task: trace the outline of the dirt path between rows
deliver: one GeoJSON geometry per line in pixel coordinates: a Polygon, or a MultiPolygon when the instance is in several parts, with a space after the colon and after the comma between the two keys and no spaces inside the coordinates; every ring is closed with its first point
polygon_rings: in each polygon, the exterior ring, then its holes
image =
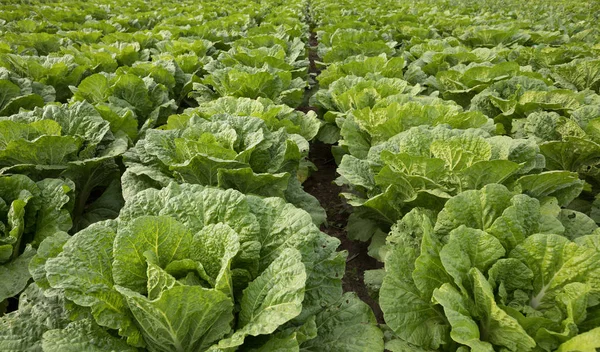
{"type": "Polygon", "coordinates": [[[331,236],[338,238],[341,242],[340,250],[348,250],[348,255],[345,274],[343,281],[344,292],[354,292],[373,309],[379,323],[383,323],[383,315],[376,301],[371,298],[363,280],[364,271],[378,268],[382,265],[367,254],[368,243],[349,240],[346,236],[346,226],[351,209],[339,195],[343,189],[332,182],[336,179],[336,165],[331,152],[331,146],[317,141],[311,145],[309,159],[319,168],[304,182],[304,189],[317,198],[327,213],[327,225],[322,225],[321,230],[331,236]]]}
{"type": "MultiPolygon", "coordinates": [[[[368,244],[349,240],[346,235],[346,225],[352,208],[340,196],[342,189],[333,182],[337,177],[336,171],[337,167],[331,152],[331,145],[320,142],[313,142],[310,147],[309,160],[315,164],[318,169],[304,182],[304,190],[317,198],[327,214],[327,224],[322,226],[321,230],[331,236],[338,238],[341,242],[340,250],[347,250],[348,254],[343,285],[344,292],[356,292],[359,297],[371,306],[379,323],[383,323],[383,315],[378,304],[369,294],[363,280],[364,272],[371,269],[381,268],[381,264],[367,254],[368,244]]],[[[311,28],[309,58],[310,62],[309,74],[316,76],[320,71],[314,62],[319,60],[316,51],[316,47],[318,43],[315,31],[311,28]]],[[[308,102],[309,96],[315,92],[318,87],[307,88],[307,96],[304,102],[308,102]]],[[[305,112],[315,109],[307,104],[299,109],[305,112]]]]}

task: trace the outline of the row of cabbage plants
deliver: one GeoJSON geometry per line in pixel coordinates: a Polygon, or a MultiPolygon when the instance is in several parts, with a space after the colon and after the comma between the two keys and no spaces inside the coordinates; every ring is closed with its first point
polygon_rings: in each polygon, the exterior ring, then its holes
{"type": "Polygon", "coordinates": [[[598,4],[567,1],[541,1],[533,3],[482,1],[339,1],[314,0],[311,12],[318,40],[319,90],[310,98],[324,123],[317,138],[332,144],[344,200],[354,207],[346,229],[352,240],[370,241],[369,254],[384,264],[384,268],[365,272],[364,280],[378,300],[384,315],[387,350],[397,351],[593,351],[600,347],[599,306],[600,282],[599,180],[600,62],[598,4]]]}
{"type": "Polygon", "coordinates": [[[315,114],[294,110],[303,103],[307,83],[308,65],[306,44],[309,32],[306,1],[223,1],[94,2],[62,1],[4,2],[0,7],[0,331],[0,351],[308,351],[383,351],[383,335],[370,308],[352,293],[342,293],[342,281],[347,253],[337,250],[340,241],[318,230],[326,215],[316,199],[304,191],[301,184],[315,167],[307,159],[310,141],[316,137],[322,124],[315,114]]]}

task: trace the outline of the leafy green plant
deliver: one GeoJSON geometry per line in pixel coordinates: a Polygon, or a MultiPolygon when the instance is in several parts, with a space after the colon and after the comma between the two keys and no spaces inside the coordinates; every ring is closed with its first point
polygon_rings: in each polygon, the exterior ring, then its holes
{"type": "Polygon", "coordinates": [[[457,129],[481,128],[490,131],[494,130],[493,120],[488,118],[478,111],[465,111],[457,104],[439,98],[407,94],[396,94],[377,101],[373,106],[353,110],[343,119],[338,120],[341,124],[339,145],[345,152],[362,159],[366,159],[371,148],[377,145],[388,141],[398,134],[414,127],[425,125],[435,126],[444,125],[457,129]]]}
{"type": "Polygon", "coordinates": [[[55,89],[51,86],[48,86],[38,82],[35,82],[28,78],[23,78],[0,66],[0,86],[2,90],[0,102],[0,116],[8,116],[17,113],[22,109],[28,110],[32,110],[36,107],[40,107],[47,103],[54,102],[56,95],[55,89]]]}
{"type": "Polygon", "coordinates": [[[234,67],[238,65],[257,68],[267,67],[278,70],[291,72],[293,78],[299,78],[306,79],[307,70],[309,62],[306,58],[305,43],[299,38],[282,38],[272,35],[262,34],[258,35],[239,39],[232,43],[232,48],[226,52],[221,53],[217,58],[204,67],[209,73],[227,67],[234,67]]]}
{"type": "Polygon", "coordinates": [[[122,133],[113,134],[110,130],[110,125],[89,103],[81,102],[70,106],[47,105],[43,108],[37,108],[30,112],[24,112],[0,119],[0,175],[8,175],[19,174],[26,175],[35,181],[41,181],[47,178],[63,178],[72,181],[75,195],[72,210],[73,227],[76,231],[96,221],[116,217],[123,201],[120,190],[120,171],[115,159],[126,151],[128,144],[127,137],[122,133]]]}
{"type": "Polygon", "coordinates": [[[88,70],[86,66],[82,66],[77,64],[73,56],[67,55],[60,57],[45,56],[45,57],[12,55],[8,54],[0,58],[0,66],[5,67],[20,76],[42,84],[54,87],[57,101],[65,103],[72,94],[68,87],[71,85],[77,85],[86,74],[88,70]]]}
{"type": "Polygon", "coordinates": [[[283,127],[288,134],[298,134],[310,141],[315,138],[321,125],[321,122],[313,111],[303,113],[286,105],[280,104],[276,104],[271,100],[264,98],[253,99],[242,97],[236,97],[226,96],[202,104],[196,108],[187,109],[183,114],[170,116],[166,127],[170,129],[176,126],[182,129],[188,121],[194,116],[199,116],[205,119],[210,120],[214,115],[227,114],[234,116],[250,116],[260,118],[269,128],[273,132],[283,127]]]}
{"type": "Polygon", "coordinates": [[[598,309],[596,297],[598,293],[598,242],[600,238],[595,223],[585,215],[571,210],[561,210],[552,198],[540,202],[525,195],[512,193],[501,185],[489,185],[478,191],[466,191],[449,200],[438,215],[418,209],[411,211],[394,227],[387,241],[385,274],[379,295],[386,322],[403,341],[425,349],[456,350],[460,345],[488,352],[501,348],[508,351],[559,350],[588,346],[583,341],[597,335],[595,319],[598,309]]]}
{"type": "Polygon", "coordinates": [[[342,124],[336,120],[343,118],[354,109],[361,109],[374,106],[379,101],[393,95],[400,94],[417,95],[422,89],[418,86],[412,86],[407,82],[399,78],[387,78],[373,79],[362,77],[353,76],[349,75],[341,78],[332,83],[325,89],[321,89],[314,94],[310,99],[311,105],[318,107],[321,115],[326,123],[320,132],[319,139],[327,143],[335,143],[339,138],[339,125],[342,124]]]}
{"type": "Polygon", "coordinates": [[[175,66],[171,66],[172,72],[158,64],[156,66],[150,65],[141,65],[122,70],[115,75],[103,74],[94,74],[85,79],[76,87],[71,87],[74,92],[73,100],[86,102],[94,105],[103,118],[110,123],[112,133],[125,133],[133,142],[148,129],[165,123],[168,116],[176,111],[175,101],[169,97],[169,88],[174,89],[177,84],[183,84],[186,78],[180,77],[178,82],[176,73],[184,74],[175,66]],[[126,71],[137,72],[149,77],[142,78],[126,71]],[[152,78],[153,73],[158,81],[152,78]],[[167,86],[159,82],[163,81],[167,86]]]}
{"type": "Polygon", "coordinates": [[[318,53],[325,63],[330,63],[343,60],[349,57],[358,55],[371,56],[377,56],[383,53],[392,56],[395,52],[394,48],[397,43],[384,40],[381,35],[375,31],[357,28],[328,28],[328,30],[317,30],[320,42],[318,48],[318,53]]]}
{"type": "Polygon", "coordinates": [[[393,224],[413,208],[418,207],[439,211],[452,196],[469,189],[479,189],[488,184],[502,183],[538,198],[549,196],[558,198],[562,206],[566,206],[581,193],[584,183],[573,173],[566,171],[540,172],[545,166],[545,160],[536,143],[526,139],[515,139],[505,136],[491,136],[482,129],[450,129],[444,126],[430,127],[422,126],[409,129],[370,149],[367,159],[360,159],[349,154],[343,157],[338,169],[338,184],[351,186],[352,192],[342,194],[350,204],[361,208],[351,218],[348,229],[350,238],[367,240],[374,232],[364,230],[365,223],[393,224]]]}
{"type": "Polygon", "coordinates": [[[281,197],[311,213],[316,223],[322,223],[325,219],[324,211],[314,197],[304,192],[297,177],[298,173],[306,173],[300,169],[308,167],[302,160],[306,158],[308,150],[308,142],[300,136],[286,133],[282,128],[271,132],[263,120],[255,117],[219,114],[211,116],[210,120],[192,116],[181,129],[149,130],[144,138],[137,143],[135,147],[125,153],[124,160],[127,169],[123,177],[123,189],[126,197],[149,187],[163,187],[173,180],[197,184],[233,188],[246,193],[281,197]]]}
{"type": "MultiPolygon", "coordinates": [[[[67,334],[87,334],[87,338],[80,340],[83,348],[91,348],[98,339],[107,339],[112,346],[124,346],[124,340],[116,338],[112,331],[126,338],[131,350],[135,347],[156,351],[221,350],[252,348],[266,351],[278,346],[290,348],[324,346],[339,350],[354,350],[349,341],[356,341],[362,349],[383,350],[382,335],[369,308],[352,295],[342,295],[341,281],[346,253],[336,252],[339,241],[320,232],[307,213],[285,203],[282,199],[247,196],[232,190],[221,190],[186,184],[173,184],[161,190],[146,190],[129,199],[116,220],[94,224],[68,239],[59,235],[48,238],[44,243],[50,250],[37,256],[31,268],[38,283],[50,293],[61,294],[75,305],[66,308],[71,314],[81,311],[80,318],[64,328],[44,333],[41,339],[42,345],[65,346],[67,334]]],[[[20,311],[0,321],[0,325],[29,318],[20,311]]],[[[38,342],[34,339],[18,345],[23,349],[38,342]]]]}
{"type": "Polygon", "coordinates": [[[600,93],[600,60],[597,59],[593,60],[574,60],[568,63],[552,67],[552,76],[562,87],[577,90],[582,90],[589,89],[600,93]]]}
{"type": "Polygon", "coordinates": [[[74,186],[70,182],[57,179],[46,179],[36,182],[23,175],[14,175],[12,176],[0,176],[0,279],[3,283],[0,293],[0,311],[5,310],[3,306],[6,299],[17,295],[26,287],[31,276],[28,270],[29,263],[35,254],[35,250],[44,239],[57,233],[69,231],[72,225],[69,209],[74,186]]]}
{"type": "Polygon", "coordinates": [[[299,77],[294,78],[291,71],[268,67],[259,67],[259,68],[238,64],[238,65],[217,69],[211,73],[203,80],[203,84],[195,83],[192,95],[200,103],[220,97],[225,96],[246,97],[254,99],[261,97],[270,99],[277,103],[281,103],[286,104],[292,107],[297,107],[302,103],[304,96],[304,90],[307,85],[305,81],[299,77]]]}
{"type": "Polygon", "coordinates": [[[326,88],[335,81],[345,76],[372,77],[403,78],[404,58],[400,57],[389,57],[384,53],[374,57],[362,56],[353,56],[339,62],[335,62],[330,65],[318,75],[317,79],[321,88],[326,88]]]}

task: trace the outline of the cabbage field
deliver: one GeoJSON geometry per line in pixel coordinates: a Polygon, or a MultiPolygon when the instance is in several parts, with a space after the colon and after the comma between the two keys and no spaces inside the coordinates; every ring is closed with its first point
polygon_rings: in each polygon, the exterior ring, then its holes
{"type": "Polygon", "coordinates": [[[600,351],[600,2],[565,0],[505,1],[491,0],[165,0],[147,1],[1,0],[0,5],[0,352],[217,352],[384,352],[436,351],[481,352],[600,351]]]}

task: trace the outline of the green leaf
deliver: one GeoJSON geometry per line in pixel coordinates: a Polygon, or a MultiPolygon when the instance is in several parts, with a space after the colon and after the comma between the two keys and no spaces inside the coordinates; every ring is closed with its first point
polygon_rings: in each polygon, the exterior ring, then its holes
{"type": "Polygon", "coordinates": [[[539,199],[549,196],[557,198],[560,206],[566,206],[579,196],[584,186],[584,181],[580,180],[577,174],[569,171],[550,171],[539,174],[527,175],[522,177],[517,180],[517,184],[522,192],[539,199]]]}
{"type": "Polygon", "coordinates": [[[186,227],[170,217],[144,216],[136,219],[129,223],[119,231],[115,239],[113,268],[114,282],[119,285],[144,294],[147,287],[146,262],[145,257],[148,250],[158,260],[157,264],[163,267],[175,260],[188,258],[193,236],[186,227]]]}
{"type": "Polygon", "coordinates": [[[278,327],[300,314],[304,297],[304,288],[306,280],[306,273],[300,252],[294,249],[286,249],[269,266],[261,275],[248,285],[244,292],[240,305],[241,309],[238,322],[239,329],[229,338],[219,342],[219,348],[229,348],[241,345],[248,334],[254,336],[270,334],[278,327]]]}
{"type": "Polygon", "coordinates": [[[152,301],[145,297],[124,287],[116,286],[117,290],[126,298],[127,303],[141,330],[145,341],[152,351],[176,351],[181,352],[207,349],[211,344],[228,333],[230,329],[229,325],[233,318],[232,312],[233,302],[224,293],[214,290],[210,290],[197,286],[177,286],[167,290],[156,300],[152,301]]]}
{"type": "Polygon", "coordinates": [[[135,109],[137,115],[141,117],[147,117],[150,113],[154,104],[150,98],[148,89],[142,79],[137,76],[130,74],[126,74],[122,75],[119,75],[113,86],[112,86],[110,91],[113,98],[124,101],[135,109]]]}
{"type": "Polygon", "coordinates": [[[553,76],[559,84],[569,89],[581,90],[590,89],[598,92],[600,88],[600,60],[595,59],[581,59],[579,60],[574,60],[569,63],[561,65],[558,65],[552,68],[553,76]]]}
{"type": "Polygon", "coordinates": [[[43,97],[37,94],[29,94],[16,97],[9,101],[0,111],[0,116],[10,116],[18,113],[22,108],[26,110],[32,110],[37,107],[42,107],[46,103],[43,97]]]}
{"type": "Polygon", "coordinates": [[[27,285],[31,276],[28,269],[29,264],[36,252],[31,246],[27,246],[24,252],[14,260],[0,265],[0,281],[4,283],[0,288],[0,302],[1,302],[20,293],[27,285]]]}
{"type": "Polygon", "coordinates": [[[469,272],[472,268],[476,268],[484,272],[495,262],[504,256],[505,250],[500,241],[493,236],[483,231],[462,226],[451,232],[447,243],[439,253],[441,262],[446,270],[454,279],[455,283],[461,290],[464,294],[468,293],[467,287],[469,286],[469,272]]]}
{"type": "Polygon", "coordinates": [[[82,307],[90,307],[95,320],[99,325],[114,329],[119,329],[121,336],[128,336],[130,344],[139,344],[140,335],[135,327],[124,299],[114,288],[113,273],[111,269],[113,260],[113,244],[116,236],[114,230],[102,223],[97,223],[77,233],[69,239],[58,256],[47,260],[46,265],[47,278],[52,288],[64,290],[65,297],[82,307]]]}
{"type": "Polygon", "coordinates": [[[518,164],[508,160],[499,160],[492,160],[480,161],[473,164],[460,172],[461,186],[464,189],[479,189],[488,184],[497,183],[502,183],[507,179],[518,172],[522,168],[518,164]]]}
{"type": "Polygon", "coordinates": [[[94,105],[100,103],[105,102],[108,97],[109,89],[109,83],[107,78],[102,74],[94,74],[82,80],[79,84],[73,96],[73,100],[84,100],[94,105]]]}
{"type": "Polygon", "coordinates": [[[21,91],[20,87],[8,80],[2,79],[0,82],[0,111],[12,100],[17,97],[21,95],[21,91]]]}
{"type": "Polygon", "coordinates": [[[532,289],[531,283],[533,278],[533,272],[525,264],[518,260],[513,258],[504,258],[495,262],[490,268],[488,272],[489,280],[488,280],[493,289],[497,289],[499,285],[503,285],[504,289],[509,292],[519,289],[524,291],[528,291],[532,289]]]}
{"type": "Polygon", "coordinates": [[[285,199],[296,207],[305,211],[310,214],[311,217],[314,224],[320,225],[326,222],[326,214],[325,210],[321,205],[316,197],[306,192],[300,182],[297,178],[290,178],[289,181],[288,186],[285,192],[285,199]]]}
{"type": "Polygon", "coordinates": [[[29,271],[32,277],[38,286],[46,290],[50,288],[50,285],[46,276],[46,271],[45,264],[48,259],[58,256],[62,251],[63,247],[69,239],[70,237],[66,232],[57,232],[53,235],[48,237],[41,242],[39,246],[36,254],[31,260],[29,264],[29,271]]]}
{"type": "MultiPolygon", "coordinates": [[[[527,237],[542,230],[543,217],[541,215],[542,210],[538,201],[525,195],[515,195],[510,201],[510,205],[502,213],[502,215],[495,219],[492,225],[486,231],[496,237],[508,252],[527,237]]],[[[551,216],[550,219],[556,221],[555,216],[551,216]]]]}
{"type": "Polygon", "coordinates": [[[28,166],[38,166],[39,168],[56,169],[66,169],[66,164],[70,161],[74,160],[81,144],[79,140],[70,136],[50,136],[46,135],[38,138],[33,141],[20,140],[16,140],[9,143],[4,150],[0,150],[0,165],[5,166],[19,165],[28,166]]]}
{"type": "Polygon", "coordinates": [[[492,184],[484,187],[479,191],[466,191],[450,199],[438,216],[438,220],[435,227],[436,231],[442,234],[447,234],[453,229],[463,224],[472,228],[480,229],[485,231],[491,227],[496,218],[500,216],[507,207],[509,207],[512,194],[507,188],[501,185],[492,184]]]}
{"type": "Polygon", "coordinates": [[[574,337],[568,341],[560,345],[556,352],[578,351],[579,352],[596,352],[600,346],[600,328],[595,328],[595,329],[588,331],[574,337]]]}
{"type": "Polygon", "coordinates": [[[378,228],[377,222],[361,217],[360,214],[355,211],[348,218],[348,222],[346,226],[347,235],[351,240],[365,242],[369,240],[376,232],[378,228]]]}
{"type": "Polygon", "coordinates": [[[332,304],[336,302],[342,294],[341,279],[345,268],[346,253],[336,251],[340,243],[338,239],[326,235],[314,224],[310,215],[278,198],[268,198],[263,200],[252,196],[250,206],[254,211],[260,224],[260,234],[257,238],[260,244],[259,270],[263,271],[267,267],[288,248],[298,248],[302,255],[302,260],[306,267],[307,279],[302,315],[297,319],[303,322],[307,317],[321,310],[323,303],[332,304]]]}
{"type": "Polygon", "coordinates": [[[127,108],[123,108],[110,104],[97,104],[95,107],[102,117],[102,118],[110,123],[111,132],[116,135],[121,131],[125,133],[132,141],[136,141],[138,138],[138,121],[133,110],[127,108]]]}
{"type": "Polygon", "coordinates": [[[489,283],[480,270],[473,268],[470,273],[473,280],[473,286],[475,305],[482,316],[480,317],[481,333],[486,340],[497,346],[501,346],[505,347],[511,351],[529,351],[536,347],[536,343],[534,339],[530,337],[519,323],[498,306],[495,301],[493,292],[489,283]]]}
{"type": "Polygon", "coordinates": [[[532,270],[534,275],[533,288],[530,304],[534,309],[547,309],[555,305],[555,297],[562,287],[571,282],[586,282],[592,280],[600,275],[600,255],[597,250],[581,246],[569,241],[566,237],[550,234],[536,234],[527,238],[510,253],[510,258],[515,258],[523,262],[532,270]]]}
{"type": "Polygon", "coordinates": [[[43,119],[49,119],[57,122],[61,125],[62,134],[81,138],[89,144],[86,148],[90,148],[95,147],[99,144],[106,138],[110,127],[108,122],[103,120],[101,116],[92,105],[86,102],[78,102],[68,106],[56,106],[50,105],[45,107],[43,113],[43,119]]]}
{"type": "MultiPolygon", "coordinates": [[[[98,168],[105,166],[104,170],[108,174],[92,174],[100,180],[91,179],[90,181],[100,181],[102,185],[109,181],[110,182],[101,195],[96,199],[92,201],[88,198],[85,211],[77,219],[77,229],[84,228],[92,224],[103,220],[116,218],[119,214],[124,202],[122,197],[120,180],[117,178],[119,174],[112,166],[117,166],[113,164],[111,165],[100,165],[98,168]],[[108,179],[103,179],[105,177],[108,179]]],[[[92,186],[88,184],[87,187],[92,186]]]]}
{"type": "Polygon", "coordinates": [[[36,234],[34,240],[34,244],[39,244],[46,238],[60,231],[69,231],[72,225],[71,216],[65,207],[71,200],[70,195],[73,186],[65,181],[56,179],[45,179],[37,183],[41,190],[40,199],[41,207],[38,215],[38,219],[36,225],[36,234]]]}
{"type": "Polygon", "coordinates": [[[346,180],[353,185],[363,187],[367,189],[371,189],[375,187],[375,181],[368,162],[349,155],[343,155],[342,161],[337,170],[338,173],[346,180]]]}
{"type": "Polygon", "coordinates": [[[190,258],[201,262],[208,275],[215,280],[215,288],[232,297],[233,295],[233,289],[230,268],[233,258],[237,255],[240,248],[239,237],[235,231],[225,224],[220,223],[218,224],[209,224],[193,236],[190,251],[190,258]]]}
{"type": "Polygon", "coordinates": [[[355,293],[346,293],[337,303],[326,308],[316,316],[317,332],[317,336],[301,344],[301,351],[331,351],[352,352],[383,351],[384,347],[383,334],[377,325],[376,319],[369,306],[358,298],[355,293]]]}
{"type": "Polygon", "coordinates": [[[399,337],[410,343],[430,349],[436,349],[448,341],[449,326],[439,306],[432,303],[431,296],[433,289],[452,279],[444,271],[437,253],[438,249],[435,242],[431,239],[433,228],[431,221],[426,215],[414,209],[408,214],[395,226],[389,239],[390,244],[396,244],[389,251],[385,259],[385,268],[386,272],[379,294],[379,300],[386,323],[399,337]]]}
{"type": "Polygon", "coordinates": [[[65,301],[63,296],[56,296],[46,297],[43,290],[39,288],[36,284],[30,284],[20,296],[19,301],[19,309],[0,318],[0,350],[5,351],[17,351],[38,352],[42,352],[42,337],[45,332],[49,330],[62,328],[70,322],[67,311],[64,306],[65,301]]]}
{"type": "MultiPolygon", "coordinates": [[[[148,289],[148,299],[152,301],[160,298],[161,294],[165,291],[173,287],[178,283],[176,279],[169,273],[171,268],[168,265],[167,270],[163,269],[159,266],[149,261],[147,270],[148,282],[147,281],[148,289]]],[[[179,263],[177,262],[173,262],[170,264],[179,263]]]]}
{"type": "Polygon", "coordinates": [[[266,173],[257,174],[253,172],[251,168],[243,168],[239,169],[219,169],[217,177],[218,179],[218,187],[226,189],[230,188],[238,190],[245,194],[253,194],[265,196],[272,196],[283,197],[288,185],[290,175],[287,173],[280,173],[276,174],[266,173]]]}
{"type": "Polygon", "coordinates": [[[485,351],[494,352],[492,344],[481,340],[481,335],[478,324],[472,317],[472,312],[474,309],[474,303],[464,296],[450,284],[447,283],[434,290],[433,295],[435,302],[443,306],[445,315],[452,328],[450,334],[451,338],[458,343],[466,345],[477,351],[485,351]]]}
{"type": "Polygon", "coordinates": [[[589,235],[593,233],[599,228],[596,222],[586,215],[582,213],[573,210],[567,209],[562,209],[558,217],[558,218],[561,223],[565,228],[564,236],[568,238],[573,241],[575,239],[579,237],[589,235]]]}
{"type": "Polygon", "coordinates": [[[124,341],[111,335],[93,322],[89,320],[81,320],[70,323],[63,329],[50,330],[45,332],[42,339],[42,347],[44,352],[64,352],[94,352],[113,351],[134,352],[138,350],[134,347],[130,346],[124,341]]]}
{"type": "Polygon", "coordinates": [[[251,352],[293,352],[300,351],[298,342],[295,334],[290,334],[292,335],[284,336],[274,335],[264,344],[258,348],[249,350],[251,352]]]}
{"type": "Polygon", "coordinates": [[[458,171],[470,166],[479,161],[489,160],[491,156],[491,148],[484,138],[476,136],[470,136],[468,137],[451,138],[447,140],[437,140],[431,143],[431,152],[434,157],[444,160],[447,168],[458,171]]]}
{"type": "Polygon", "coordinates": [[[573,137],[569,137],[562,141],[555,141],[543,143],[539,147],[546,159],[546,168],[550,170],[562,170],[578,172],[584,175],[596,176],[595,160],[600,156],[600,145],[586,139],[573,137]]]}

